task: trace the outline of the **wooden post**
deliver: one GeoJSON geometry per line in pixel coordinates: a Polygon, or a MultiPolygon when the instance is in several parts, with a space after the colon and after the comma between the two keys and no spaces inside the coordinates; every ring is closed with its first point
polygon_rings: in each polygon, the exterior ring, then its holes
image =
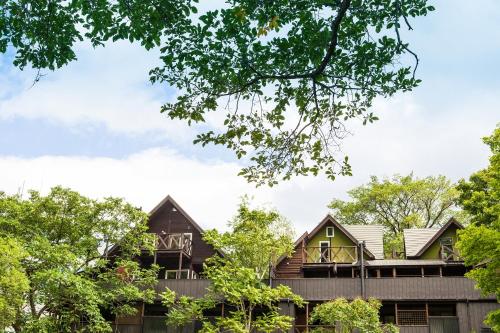
{"type": "Polygon", "coordinates": [[[424,277],[425,273],[424,275],[424,268],[422,265],[421,270],[421,277],[424,277]]]}
{"type": "Polygon", "coordinates": [[[442,266],[439,267],[439,272],[441,278],[443,276],[442,271],[442,266]]]}
{"type": "Polygon", "coordinates": [[[395,317],[396,325],[399,325],[398,310],[398,306],[396,302],[395,305],[395,317]]]}
{"type": "Polygon", "coordinates": [[[425,303],[426,317],[426,323],[429,324],[429,319],[427,318],[429,318],[428,303],[425,303]]]}
{"type": "Polygon", "coordinates": [[[394,279],[397,275],[396,273],[396,269],[394,266],[393,269],[393,277],[394,279]]]}
{"type": "Polygon", "coordinates": [[[309,326],[308,324],[309,320],[308,322],[309,318],[309,303],[306,303],[306,333],[310,332],[309,331],[309,326]]]}
{"type": "Polygon", "coordinates": [[[376,271],[377,275],[377,278],[380,278],[381,276],[381,271],[379,267],[376,271]]]}
{"type": "Polygon", "coordinates": [[[184,252],[180,251],[179,259],[179,263],[178,270],[176,276],[177,279],[180,279],[181,277],[181,273],[183,258],[183,253],[184,252]]]}

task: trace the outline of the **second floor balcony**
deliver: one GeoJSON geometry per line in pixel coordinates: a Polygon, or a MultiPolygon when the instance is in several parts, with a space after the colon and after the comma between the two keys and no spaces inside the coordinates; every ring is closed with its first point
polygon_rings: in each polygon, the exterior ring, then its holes
{"type": "Polygon", "coordinates": [[[462,261],[462,260],[459,253],[457,248],[452,244],[441,244],[440,249],[440,256],[442,260],[447,261],[462,261]]]}
{"type": "Polygon", "coordinates": [[[316,247],[302,247],[302,260],[303,264],[320,264],[343,263],[356,263],[358,256],[358,247],[354,246],[320,246],[316,247]]]}
{"type": "Polygon", "coordinates": [[[190,257],[192,253],[192,233],[162,233],[155,235],[155,251],[159,253],[164,252],[182,252],[190,257]]]}

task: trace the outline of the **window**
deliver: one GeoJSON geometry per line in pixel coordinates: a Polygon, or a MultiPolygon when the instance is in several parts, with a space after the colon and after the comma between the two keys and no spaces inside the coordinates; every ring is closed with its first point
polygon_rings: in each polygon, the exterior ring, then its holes
{"type": "Polygon", "coordinates": [[[167,270],[165,273],[165,279],[176,279],[177,277],[177,270],[167,270]]]}
{"type": "Polygon", "coordinates": [[[397,304],[397,324],[401,326],[420,326],[428,324],[427,319],[426,304],[397,304]]]}
{"type": "Polygon", "coordinates": [[[197,279],[199,278],[197,273],[193,270],[187,269],[182,269],[180,270],[168,270],[164,271],[165,273],[164,272],[165,279],[197,279]]]}
{"type": "Polygon", "coordinates": [[[326,236],[329,237],[334,237],[334,227],[326,227],[326,236]]]}

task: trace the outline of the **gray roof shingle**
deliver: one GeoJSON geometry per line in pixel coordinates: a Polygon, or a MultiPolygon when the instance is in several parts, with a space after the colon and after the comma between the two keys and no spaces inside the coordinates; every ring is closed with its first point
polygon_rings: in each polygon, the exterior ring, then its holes
{"type": "Polygon", "coordinates": [[[354,237],[359,241],[365,241],[366,247],[370,252],[374,255],[375,259],[384,259],[383,242],[383,227],[380,225],[347,225],[343,224],[342,226],[354,237]]]}
{"type": "Polygon", "coordinates": [[[403,230],[405,246],[406,254],[407,257],[415,256],[429,241],[440,229],[438,228],[430,228],[426,229],[405,229],[403,230]]]}

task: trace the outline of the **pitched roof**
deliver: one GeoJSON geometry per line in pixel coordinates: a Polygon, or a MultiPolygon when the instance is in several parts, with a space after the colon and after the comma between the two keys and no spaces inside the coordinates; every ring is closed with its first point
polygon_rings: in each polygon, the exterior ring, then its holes
{"type": "MultiPolygon", "coordinates": [[[[320,231],[326,224],[330,222],[348,237],[353,243],[357,245],[361,241],[366,241],[366,239],[358,239],[347,229],[348,225],[342,225],[335,220],[330,214],[326,214],[328,215],[308,234],[308,237],[312,237],[320,231]]],[[[365,252],[370,258],[375,258],[375,256],[367,244],[366,244],[365,248],[365,252]]],[[[360,237],[361,236],[365,237],[367,235],[362,235],[362,233],[358,232],[360,237]]],[[[382,241],[382,238],[379,240],[382,241]]]]}
{"type": "Polygon", "coordinates": [[[456,225],[459,229],[463,229],[462,225],[452,217],[447,223],[440,228],[416,229],[403,229],[406,254],[407,257],[417,257],[422,255],[451,225],[456,225]]]}
{"type": "MultiPolygon", "coordinates": [[[[201,233],[205,232],[203,230],[175,200],[169,195],[167,195],[164,199],[151,210],[149,214],[149,219],[155,215],[157,213],[169,202],[175,207],[175,209],[185,216],[189,223],[193,225],[193,227],[199,231],[201,233]]],[[[117,250],[119,246],[118,243],[112,246],[108,253],[112,253],[117,250]]]]}
{"type": "Polygon", "coordinates": [[[455,225],[457,228],[462,229],[464,228],[462,224],[461,224],[456,220],[452,217],[451,217],[447,223],[441,227],[435,235],[420,249],[416,255],[416,256],[420,256],[421,255],[446,231],[450,226],[455,225]]]}
{"type": "Polygon", "coordinates": [[[203,230],[194,220],[170,195],[167,195],[160,203],[153,208],[149,214],[150,218],[154,216],[157,213],[169,202],[193,225],[195,229],[196,229],[201,233],[205,232],[203,230]]]}
{"type": "Polygon", "coordinates": [[[438,228],[417,229],[415,228],[413,229],[405,229],[403,230],[405,249],[407,257],[412,257],[416,255],[420,250],[439,230],[438,228]]]}
{"type": "Polygon", "coordinates": [[[384,259],[383,236],[383,226],[379,225],[344,225],[344,228],[350,233],[359,241],[365,241],[365,245],[367,249],[371,252],[376,259],[384,259]]]}

